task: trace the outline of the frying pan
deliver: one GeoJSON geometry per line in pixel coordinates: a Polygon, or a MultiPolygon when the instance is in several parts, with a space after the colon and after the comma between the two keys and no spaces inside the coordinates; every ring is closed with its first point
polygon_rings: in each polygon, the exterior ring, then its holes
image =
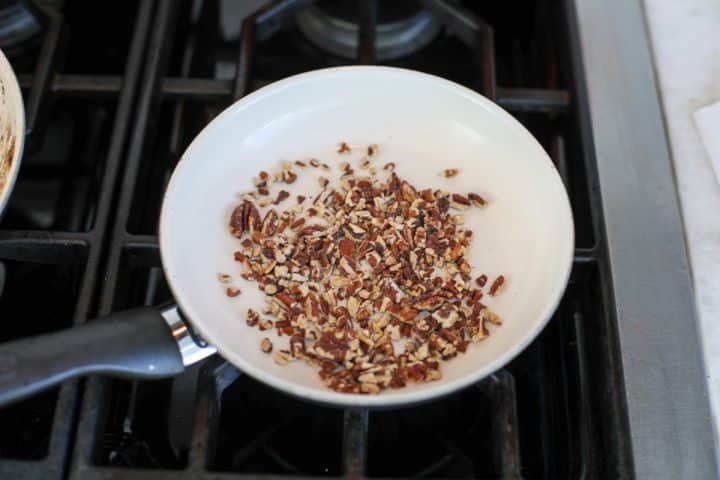
{"type": "Polygon", "coordinates": [[[558,173],[539,143],[510,115],[479,94],[441,78],[403,69],[359,66],[314,71],[276,82],[238,101],[213,120],[193,141],[176,167],[165,193],[160,220],[160,247],[164,271],[179,308],[162,311],[148,308],[125,311],[72,329],[0,346],[0,406],[71,377],[92,373],[144,378],[163,377],[181,372],[185,366],[216,351],[247,374],[282,391],[306,399],[343,406],[396,406],[431,399],[472,384],[505,365],[536,337],[552,315],[566,286],[572,262],[574,229],[567,195],[558,173]],[[490,203],[467,221],[476,233],[468,256],[474,276],[503,274],[507,278],[505,292],[488,300],[490,307],[501,315],[505,323],[480,343],[472,344],[467,353],[441,365],[443,379],[371,395],[337,393],[324,387],[315,370],[299,361],[281,367],[258,347],[263,334],[245,325],[244,314],[248,307],[263,307],[256,286],[235,280],[244,294],[229,299],[216,277],[223,272],[238,278],[238,266],[232,256],[238,241],[227,232],[227,221],[240,192],[252,190],[252,179],[261,170],[276,170],[281,161],[315,157],[331,163],[339,155],[334,149],[341,140],[353,145],[379,144],[379,162],[394,161],[398,174],[421,188],[431,186],[450,191],[481,193],[490,203]],[[445,168],[458,168],[460,174],[449,180],[438,174],[445,168]]]}
{"type": "Polygon", "coordinates": [[[6,206],[20,166],[20,161],[22,154],[25,127],[24,108],[20,89],[14,71],[4,54],[0,50],[0,219],[6,206]]]}

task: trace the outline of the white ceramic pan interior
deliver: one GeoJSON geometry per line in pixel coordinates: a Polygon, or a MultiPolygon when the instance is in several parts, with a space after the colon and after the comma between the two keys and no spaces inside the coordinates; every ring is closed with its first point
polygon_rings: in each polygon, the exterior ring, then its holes
{"type": "Polygon", "coordinates": [[[6,205],[19,170],[24,138],[24,108],[21,93],[16,77],[10,64],[4,54],[0,50],[0,218],[6,205]]]}
{"type": "MultiPolygon", "coordinates": [[[[502,109],[479,94],[443,79],[412,71],[380,67],[349,67],[316,71],[292,77],[263,88],[231,106],[207,126],[184,153],[167,189],[160,224],[160,239],[163,264],[176,300],[199,333],[230,361],[246,373],[281,390],[304,398],[344,405],[397,405],[432,398],[471,384],[506,364],[533,340],[552,315],[565,288],[571,267],[574,242],[573,220],[566,192],[552,161],[531,134],[502,109]],[[227,220],[240,192],[252,191],[252,180],[260,170],[277,170],[282,161],[315,158],[335,166],[348,157],[337,154],[336,147],[342,140],[354,145],[379,144],[378,163],[396,162],[398,175],[421,187],[433,187],[455,192],[476,192],[488,199],[489,207],[469,211],[465,222],[476,231],[469,256],[474,277],[484,273],[492,279],[502,273],[507,280],[503,294],[483,300],[504,319],[504,325],[494,329],[488,339],[470,346],[467,353],[442,364],[442,380],[384,392],[374,396],[335,393],[323,385],[314,369],[299,361],[281,367],[259,349],[260,338],[267,335],[245,325],[245,313],[250,306],[259,310],[263,304],[256,286],[238,279],[240,265],[232,259],[239,242],[228,233],[227,220]],[[229,299],[216,274],[230,273],[244,294],[229,299]],[[461,174],[448,180],[439,174],[445,168],[458,168],[461,174]]],[[[294,188],[315,188],[317,172],[303,175],[294,188]]],[[[351,153],[352,162],[360,158],[363,152],[351,153]]]]}

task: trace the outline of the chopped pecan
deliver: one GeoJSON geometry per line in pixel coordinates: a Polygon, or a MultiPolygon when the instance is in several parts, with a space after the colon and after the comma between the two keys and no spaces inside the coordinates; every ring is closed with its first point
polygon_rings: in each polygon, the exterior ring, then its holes
{"type": "Polygon", "coordinates": [[[274,236],[277,230],[277,225],[279,217],[277,213],[274,209],[270,209],[267,213],[262,223],[261,232],[263,236],[268,237],[274,236]]]}
{"type": "Polygon", "coordinates": [[[470,200],[466,197],[462,195],[458,194],[452,194],[451,199],[451,206],[456,209],[464,209],[468,208],[471,204],[470,200]]]}
{"type": "MultiPolygon", "coordinates": [[[[387,179],[358,176],[347,162],[342,162],[338,187],[333,188],[325,177],[318,179],[323,190],[313,196],[297,195],[297,202],[280,213],[271,208],[261,220],[252,195],[246,195],[230,217],[230,232],[240,239],[241,247],[233,256],[243,270],[241,278],[255,282],[266,297],[265,319],[249,309],[246,323],[263,331],[275,328],[278,335],[290,338],[287,349],[276,350],[275,359],[280,365],[298,359],[318,368],[321,380],[330,388],[339,392],[374,394],[388,388],[400,388],[411,382],[426,382],[441,379],[440,363],[465,352],[469,343],[482,340],[490,334],[485,324],[501,325],[501,318],[481,303],[482,291],[472,285],[471,267],[467,260],[473,232],[463,226],[464,218],[448,211],[486,204],[478,194],[464,195],[429,189],[419,190],[396,175],[394,163],[386,163],[387,179]],[[404,352],[396,352],[393,341],[406,340],[404,352]]],[[[293,162],[285,162],[281,173],[260,175],[256,180],[256,188],[266,190],[269,182],[294,182],[293,162]]],[[[359,164],[362,169],[374,173],[369,157],[377,154],[376,146],[370,146],[359,164]]],[[[496,294],[505,279],[494,281],[489,293],[496,294]]],[[[264,339],[260,348],[267,353],[273,350],[271,341],[264,339]]],[[[329,166],[311,158],[308,165],[329,170],[329,166]]],[[[282,190],[276,202],[284,201],[290,194],[282,190]]],[[[488,278],[479,276],[474,282],[483,287],[488,278]]],[[[306,166],[305,162],[295,161],[297,168],[306,166]]],[[[271,199],[263,199],[257,203],[265,206],[271,199]]]]}
{"type": "Polygon", "coordinates": [[[227,287],[226,290],[226,295],[229,297],[236,297],[240,295],[241,294],[241,290],[237,288],[231,287],[227,287]]]}
{"type": "Polygon", "coordinates": [[[467,198],[471,201],[474,206],[479,207],[483,207],[487,205],[487,202],[479,195],[475,193],[469,193],[467,198]]]}
{"type": "Polygon", "coordinates": [[[503,285],[505,281],[505,279],[503,275],[499,275],[494,281],[491,286],[488,293],[492,296],[495,296],[498,292],[498,291],[503,285]]]}
{"type": "Polygon", "coordinates": [[[291,184],[295,182],[297,178],[297,174],[294,172],[290,170],[284,170],[282,173],[282,180],[284,183],[291,184]]]}
{"type": "Polygon", "coordinates": [[[274,358],[275,362],[279,365],[286,365],[289,363],[290,359],[290,355],[286,352],[282,350],[281,350],[276,353],[274,358]]]}
{"type": "Polygon", "coordinates": [[[355,243],[351,240],[344,238],[339,241],[338,247],[342,255],[347,256],[352,256],[354,252],[355,247],[355,243]]]}
{"type": "Polygon", "coordinates": [[[242,237],[242,236],[248,228],[247,222],[248,218],[248,205],[252,205],[249,200],[245,200],[242,204],[236,207],[231,214],[230,225],[230,231],[232,235],[238,238],[242,237]]]}
{"type": "Polygon", "coordinates": [[[248,309],[247,313],[246,320],[247,325],[252,327],[258,324],[259,320],[259,314],[255,311],[251,309],[248,309]]]}
{"type": "Polygon", "coordinates": [[[277,198],[274,202],[275,205],[277,205],[286,199],[290,196],[290,193],[285,190],[281,190],[278,194],[277,198]]]}

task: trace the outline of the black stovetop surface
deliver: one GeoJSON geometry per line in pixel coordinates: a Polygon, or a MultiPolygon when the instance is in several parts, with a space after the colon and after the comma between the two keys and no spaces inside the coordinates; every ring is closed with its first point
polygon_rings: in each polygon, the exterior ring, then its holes
{"type": "MultiPolygon", "coordinates": [[[[506,368],[474,386],[437,401],[402,409],[375,411],[333,409],[292,399],[252,380],[216,356],[167,381],[135,382],[94,378],[65,385],[0,411],[0,478],[233,478],[237,475],[289,476],[539,478],[615,477],[627,440],[620,432],[625,406],[618,402],[623,385],[614,352],[617,346],[615,320],[611,315],[607,261],[598,241],[605,234],[598,202],[574,18],[570,2],[551,1],[463,2],[428,0],[423,3],[439,11],[446,8],[440,33],[419,51],[381,64],[412,68],[449,78],[495,99],[525,125],[551,154],[568,188],[576,223],[576,252],[571,282],[556,314],[539,338],[506,368]]],[[[295,24],[295,12],[315,2],[304,0],[278,0],[257,15],[246,18],[238,10],[224,1],[163,1],[121,2],[29,1],[29,11],[40,28],[22,45],[3,44],[20,78],[28,113],[28,134],[19,179],[0,227],[0,342],[55,330],[119,309],[140,305],[158,305],[172,300],[160,267],[156,228],[162,193],[173,166],[195,134],[233,100],[272,81],[310,69],[357,63],[378,63],[366,42],[355,60],[332,55],[306,40],[295,24]]],[[[403,8],[419,9],[417,1],[379,4],[379,18],[402,16],[403,8]]],[[[373,19],[372,12],[349,1],[346,9],[333,6],[347,18],[373,19]]]]}

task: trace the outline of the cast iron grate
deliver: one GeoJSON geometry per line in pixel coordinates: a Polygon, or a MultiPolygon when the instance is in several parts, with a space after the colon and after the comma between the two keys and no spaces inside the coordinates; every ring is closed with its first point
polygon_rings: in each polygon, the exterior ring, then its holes
{"type": "MultiPolygon", "coordinates": [[[[89,379],[81,390],[77,381],[0,412],[0,476],[10,478],[234,478],[259,475],[271,477],[385,477],[564,478],[617,476],[627,449],[615,326],[610,301],[602,216],[599,208],[572,4],[547,1],[484,4],[446,0],[416,0],[442,20],[442,33],[420,51],[388,63],[441,75],[480,91],[511,111],[537,136],[554,160],[569,190],[577,228],[577,246],[571,283],[552,322],[535,343],[507,367],[479,384],[439,401],[392,411],[342,410],[310,405],[268,389],[215,356],[171,381],[141,382],[89,379]]],[[[232,101],[272,81],[309,69],[352,63],[326,53],[305,40],[294,24],[294,15],[314,0],[272,1],[249,17],[239,16],[242,27],[236,37],[221,30],[218,18],[231,18],[227,2],[157,0],[91,7],[87,2],[32,2],[32,7],[45,28],[32,62],[18,60],[28,113],[29,145],[12,207],[0,225],[0,317],[8,323],[22,312],[24,323],[16,329],[3,329],[3,340],[85,321],[95,315],[137,305],[158,305],[172,300],[160,268],[156,227],[162,192],[174,165],[191,139],[211,118],[232,101]],[[18,306],[42,296],[30,310],[18,306]],[[48,150],[52,137],[65,141],[48,150]]],[[[373,25],[384,4],[372,0],[358,2],[359,44],[357,63],[375,63],[373,25]]]]}

